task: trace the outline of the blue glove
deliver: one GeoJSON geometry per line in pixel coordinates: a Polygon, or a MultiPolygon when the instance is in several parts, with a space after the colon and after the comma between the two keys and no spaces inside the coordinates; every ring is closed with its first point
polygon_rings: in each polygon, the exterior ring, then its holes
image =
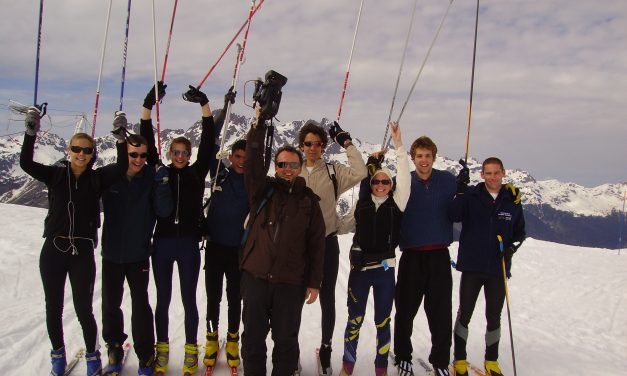
{"type": "Polygon", "coordinates": [[[162,184],[164,184],[168,182],[169,178],[169,171],[167,167],[160,163],[155,166],[156,172],[154,178],[155,182],[162,184]]]}

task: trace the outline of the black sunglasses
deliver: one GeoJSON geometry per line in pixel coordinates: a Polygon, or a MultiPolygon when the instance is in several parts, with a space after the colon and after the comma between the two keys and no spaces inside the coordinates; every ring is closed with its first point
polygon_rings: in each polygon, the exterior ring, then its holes
{"type": "Polygon", "coordinates": [[[172,149],[171,151],[170,149],[171,154],[172,154],[177,157],[181,155],[186,157],[190,155],[190,152],[187,150],[172,149]]]}
{"type": "Polygon", "coordinates": [[[276,163],[277,167],[282,168],[286,168],[288,167],[292,169],[296,169],[300,167],[301,166],[300,162],[285,162],[281,161],[283,162],[278,162],[276,163]]]}
{"type": "Polygon", "coordinates": [[[310,147],[314,146],[319,147],[323,145],[324,144],[320,141],[304,141],[303,144],[308,147],[310,147]]]}
{"type": "Polygon", "coordinates": [[[129,156],[132,158],[138,158],[138,157],[142,159],[146,159],[148,157],[148,153],[144,152],[143,153],[133,152],[129,152],[128,155],[129,156]]]}
{"type": "Polygon", "coordinates": [[[73,145],[75,146],[70,146],[70,150],[75,153],[78,154],[82,151],[83,153],[87,155],[91,155],[93,152],[93,148],[91,147],[83,147],[77,146],[73,145]]]}
{"type": "Polygon", "coordinates": [[[381,179],[383,180],[376,179],[372,179],[371,181],[371,185],[375,185],[379,184],[386,185],[386,186],[391,184],[391,180],[387,179],[381,179]]]}

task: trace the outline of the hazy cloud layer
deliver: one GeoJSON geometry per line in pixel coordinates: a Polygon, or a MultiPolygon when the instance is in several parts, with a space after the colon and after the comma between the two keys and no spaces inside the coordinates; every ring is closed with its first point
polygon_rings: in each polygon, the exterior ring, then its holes
{"type": "MultiPolygon", "coordinates": [[[[627,3],[623,0],[578,1],[554,0],[528,2],[506,0],[481,2],[470,145],[470,156],[480,160],[491,155],[501,156],[508,167],[527,169],[537,178],[555,178],[591,186],[609,182],[627,181],[627,3]]],[[[253,113],[243,105],[243,82],[263,75],[270,68],[288,77],[279,114],[281,120],[336,118],[360,0],[320,0],[308,1],[266,0],[252,22],[245,63],[241,68],[235,112],[249,116],[253,113]]],[[[50,103],[53,131],[63,135],[71,133],[76,113],[85,112],[91,123],[108,1],[67,0],[45,3],[38,99],[50,103]]],[[[407,145],[418,135],[429,134],[438,144],[441,154],[455,158],[465,153],[476,2],[456,0],[401,121],[407,145]]],[[[414,0],[365,1],[341,122],[353,135],[370,142],[381,142],[388,114],[414,0]]],[[[246,18],[251,2],[242,0],[184,0],[179,2],[166,74],[168,94],[161,108],[161,125],[165,128],[189,127],[201,114],[197,106],[183,101],[180,96],[189,84],[198,84],[246,18]]],[[[4,134],[22,131],[22,124],[5,108],[10,99],[29,104],[33,101],[36,38],[39,1],[1,1],[0,125],[4,134]]],[[[124,107],[132,121],[138,121],[142,99],[153,83],[153,63],[152,1],[133,1],[124,100],[124,107]]],[[[127,1],[114,0],[103,72],[97,135],[106,133],[119,102],[123,43],[127,1]]],[[[419,0],[396,104],[396,118],[449,2],[445,0],[419,0]]],[[[203,86],[216,108],[222,105],[221,96],[229,87],[236,56],[233,48],[203,86]]],[[[161,75],[173,1],[157,0],[156,5],[156,30],[158,69],[161,75]]],[[[247,103],[253,91],[250,84],[246,89],[247,103]]]]}

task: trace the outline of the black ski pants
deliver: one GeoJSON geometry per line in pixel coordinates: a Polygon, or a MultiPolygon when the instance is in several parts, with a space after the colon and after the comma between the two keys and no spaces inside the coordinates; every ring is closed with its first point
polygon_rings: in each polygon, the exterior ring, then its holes
{"type": "Polygon", "coordinates": [[[219,323],[220,305],[222,298],[224,277],[226,277],[226,291],[228,306],[228,332],[235,333],[239,331],[241,316],[241,305],[240,284],[241,274],[239,270],[238,247],[231,247],[216,243],[208,242],[206,247],[205,258],[205,283],[207,298],[207,331],[217,331],[219,323]]]}
{"type": "Polygon", "coordinates": [[[325,241],[325,251],[323,269],[323,279],[321,289],[319,294],[319,298],[321,309],[321,326],[322,330],[321,341],[322,344],[331,344],[336,320],[336,311],[335,294],[339,265],[339,245],[337,235],[328,235],[325,241]]]}
{"type": "Polygon", "coordinates": [[[279,283],[269,283],[265,280],[256,278],[245,270],[242,274],[243,319],[244,329],[242,336],[242,354],[244,367],[247,376],[266,376],[266,362],[267,356],[266,337],[271,329],[272,337],[274,344],[272,355],[273,369],[271,375],[276,376],[283,376],[292,375],[297,368],[300,353],[298,339],[305,294],[305,288],[301,286],[279,283]]]}
{"type": "Polygon", "coordinates": [[[135,351],[141,363],[145,364],[154,352],[155,337],[154,330],[153,312],[149,302],[148,289],[150,274],[150,263],[149,259],[137,262],[120,264],[102,259],[102,304],[103,338],[107,344],[122,343],[129,337],[124,332],[124,319],[121,307],[124,293],[124,284],[125,278],[129,286],[132,303],[131,325],[135,351]]]}
{"type": "Polygon", "coordinates": [[[420,251],[404,251],[400,257],[395,294],[395,305],[396,309],[394,333],[394,351],[397,358],[403,360],[411,361],[413,349],[411,341],[411,337],[413,330],[413,321],[424,297],[424,307],[431,336],[431,352],[429,356],[429,362],[438,368],[447,368],[450,361],[450,353],[452,330],[452,276],[448,248],[420,251]]]}
{"type": "Polygon", "coordinates": [[[482,273],[463,272],[461,278],[459,296],[460,303],[455,324],[455,336],[454,355],[456,360],[467,359],[466,346],[468,334],[468,326],[472,316],[481,288],[483,287],[486,304],[485,305],[485,315],[487,320],[485,339],[486,343],[485,360],[497,361],[498,357],[498,350],[500,338],[500,319],[505,297],[504,278],[482,273]]]}
{"type": "Polygon", "coordinates": [[[72,244],[66,239],[59,237],[55,238],[46,238],[40,255],[39,266],[45,297],[46,321],[48,332],[53,350],[64,346],[63,331],[63,324],[64,294],[66,277],[69,277],[75,313],[82,328],[86,351],[93,352],[98,348],[98,333],[96,321],[93,312],[93,295],[96,270],[94,255],[94,243],[89,239],[75,239],[72,244]]]}

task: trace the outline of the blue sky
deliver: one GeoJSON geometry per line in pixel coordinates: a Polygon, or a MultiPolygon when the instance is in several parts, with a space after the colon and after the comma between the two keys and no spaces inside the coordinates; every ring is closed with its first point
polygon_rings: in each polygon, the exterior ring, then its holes
{"type": "MultiPolygon", "coordinates": [[[[505,0],[481,2],[469,156],[480,160],[493,155],[501,157],[508,168],[525,169],[538,179],[554,178],[589,186],[627,181],[627,3],[623,0],[583,0],[512,1],[505,0]]],[[[278,118],[282,121],[336,117],[360,0],[326,0],[304,1],[267,0],[253,20],[245,62],[241,70],[235,112],[249,117],[253,111],[242,104],[244,82],[261,76],[270,68],[288,77],[278,118]]],[[[45,121],[44,128],[65,136],[72,132],[77,115],[84,112],[91,122],[108,1],[64,0],[44,3],[43,32],[38,100],[49,102],[51,122],[45,121]]],[[[465,149],[476,1],[454,0],[448,17],[401,121],[406,144],[424,133],[434,139],[442,155],[452,158],[463,157],[465,149]]],[[[340,124],[355,136],[375,144],[382,140],[414,0],[365,1],[340,124]]],[[[169,91],[161,107],[162,128],[188,128],[201,114],[195,105],[182,101],[180,95],[189,85],[199,82],[246,18],[250,0],[181,0],[178,7],[166,76],[169,91]]],[[[40,1],[1,1],[3,11],[0,15],[0,134],[18,133],[24,128],[18,117],[6,110],[10,100],[28,104],[33,101],[37,20],[40,1]]],[[[132,6],[124,106],[130,120],[138,121],[142,100],[153,81],[152,1],[135,1],[132,6]]],[[[127,1],[114,0],[101,88],[97,135],[106,134],[119,101],[123,41],[127,1]]],[[[447,7],[449,0],[419,0],[396,104],[399,111],[447,7]]],[[[230,84],[235,55],[233,48],[203,86],[216,108],[221,106],[221,96],[230,84]]],[[[156,5],[157,27],[157,57],[160,77],[173,1],[158,0],[156,5]]],[[[252,85],[245,91],[250,103],[252,85]]]]}

